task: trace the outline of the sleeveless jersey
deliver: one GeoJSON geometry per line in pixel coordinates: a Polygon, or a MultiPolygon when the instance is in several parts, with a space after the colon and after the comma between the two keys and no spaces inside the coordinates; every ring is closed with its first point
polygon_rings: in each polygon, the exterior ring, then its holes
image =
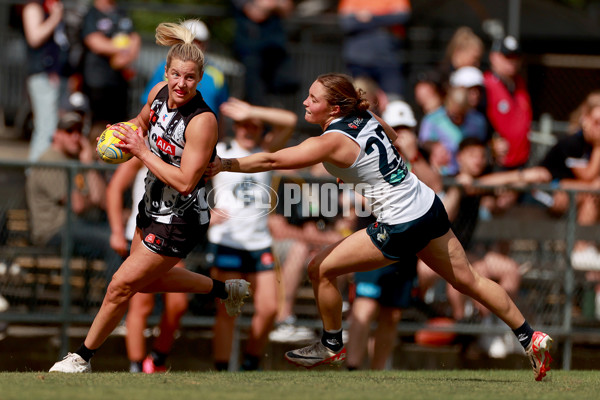
{"type": "MultiPolygon", "coordinates": [[[[214,193],[214,207],[227,213],[229,218],[221,224],[212,224],[208,232],[208,238],[210,242],[237,249],[250,251],[261,250],[271,246],[272,240],[267,224],[268,214],[270,209],[272,192],[270,188],[272,173],[270,171],[255,173],[241,173],[221,172],[212,178],[212,189],[210,198],[214,193]]],[[[236,140],[232,140],[229,145],[222,143],[217,144],[217,153],[224,158],[241,158],[263,150],[259,148],[249,151],[239,146],[236,140]]]]}
{"type": "Polygon", "coordinates": [[[360,148],[360,152],[353,164],[347,168],[343,168],[324,162],[325,167],[329,173],[341,179],[345,184],[352,185],[354,190],[366,198],[377,221],[393,225],[412,221],[424,215],[432,206],[435,194],[428,186],[424,184],[413,174],[409,172],[406,165],[391,141],[385,133],[383,128],[370,112],[366,112],[359,115],[351,115],[334,120],[323,133],[338,132],[343,134],[357,143],[360,148]]]}
{"type": "MultiPolygon", "coordinates": [[[[148,133],[148,139],[150,150],[165,162],[180,168],[181,158],[186,141],[185,132],[188,124],[193,117],[204,112],[212,112],[202,98],[201,94],[197,92],[196,96],[183,106],[172,110],[167,106],[168,94],[168,87],[164,86],[158,93],[152,103],[150,117],[150,127],[148,133]]],[[[183,195],[173,188],[160,180],[149,170],[145,180],[144,208],[147,215],[158,223],[169,224],[184,224],[188,223],[207,224],[210,219],[206,197],[205,184],[202,178],[189,195],[183,195]]],[[[212,159],[216,155],[213,149],[212,159]]]]}
{"type": "Polygon", "coordinates": [[[143,198],[145,191],[145,185],[144,181],[148,171],[147,167],[143,166],[137,173],[133,183],[131,191],[132,201],[132,207],[130,216],[128,219],[125,229],[125,238],[130,241],[132,241],[135,233],[136,225],[136,219],[138,212],[138,207],[139,201],[143,198]]]}

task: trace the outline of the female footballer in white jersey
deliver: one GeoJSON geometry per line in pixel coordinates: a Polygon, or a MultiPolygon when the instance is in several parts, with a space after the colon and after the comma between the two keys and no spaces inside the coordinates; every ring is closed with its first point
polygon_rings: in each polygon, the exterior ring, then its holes
{"type": "Polygon", "coordinates": [[[458,290],[484,305],[509,325],[529,355],[536,380],[541,380],[550,368],[550,347],[553,339],[541,332],[534,332],[507,293],[496,283],[477,274],[472,268],[459,241],[452,232],[445,209],[433,191],[408,171],[396,148],[396,133],[378,117],[368,111],[368,101],[364,99],[362,90],[355,90],[350,77],[340,74],[326,74],[318,77],[310,87],[308,96],[304,102],[306,122],[321,125],[324,134],[306,140],[300,144],[274,153],[258,153],[242,158],[218,159],[210,166],[211,174],[221,170],[235,172],[258,172],[276,169],[295,169],[323,162],[328,171],[346,184],[362,189],[360,194],[367,198],[377,219],[375,223],[322,250],[309,263],[308,270],[324,329],[321,341],[303,348],[287,352],[285,356],[289,361],[301,366],[310,367],[330,363],[341,363],[345,358],[345,350],[342,340],[342,298],[336,286],[336,277],[348,273],[376,269],[393,263],[409,254],[415,254],[458,290]]]}

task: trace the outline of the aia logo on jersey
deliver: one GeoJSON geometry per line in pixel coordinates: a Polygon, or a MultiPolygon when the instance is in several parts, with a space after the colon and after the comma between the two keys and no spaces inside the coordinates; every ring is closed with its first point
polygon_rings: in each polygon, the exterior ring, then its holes
{"type": "Polygon", "coordinates": [[[166,119],[168,114],[166,113],[165,113],[162,118],[163,123],[166,119]]]}
{"type": "Polygon", "coordinates": [[[151,124],[156,124],[158,117],[153,109],[152,111],[151,109],[150,117],[149,119],[151,124]]]}
{"type": "Polygon", "coordinates": [[[175,147],[174,145],[169,143],[162,138],[163,137],[158,137],[156,141],[156,146],[162,151],[173,156],[175,155],[175,147]]]}

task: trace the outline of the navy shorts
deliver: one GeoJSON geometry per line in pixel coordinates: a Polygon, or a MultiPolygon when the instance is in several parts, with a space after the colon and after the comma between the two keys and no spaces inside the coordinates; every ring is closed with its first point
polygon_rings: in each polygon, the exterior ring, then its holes
{"type": "Polygon", "coordinates": [[[171,257],[184,258],[196,247],[199,242],[203,241],[206,236],[209,224],[164,224],[156,222],[142,211],[137,214],[136,224],[142,233],[142,241],[145,247],[155,253],[171,257]]]}
{"type": "Polygon", "coordinates": [[[412,295],[412,290],[415,286],[417,273],[416,270],[417,256],[408,257],[404,260],[372,271],[358,272],[354,273],[354,279],[356,286],[356,297],[370,298],[376,300],[382,307],[407,308],[411,305],[412,295]]]}
{"type": "Polygon", "coordinates": [[[432,240],[442,236],[448,232],[450,228],[450,223],[446,211],[442,202],[436,195],[433,204],[426,214],[410,222],[392,225],[376,222],[369,225],[365,230],[374,244],[382,253],[386,257],[393,260],[399,260],[404,258],[408,255],[413,255],[420,251],[432,240]]]}
{"type": "Polygon", "coordinates": [[[274,269],[274,258],[270,247],[264,249],[252,251],[232,248],[231,247],[215,244],[210,244],[209,249],[209,256],[213,266],[225,271],[232,271],[242,273],[254,273],[264,271],[269,271],[274,269]]]}

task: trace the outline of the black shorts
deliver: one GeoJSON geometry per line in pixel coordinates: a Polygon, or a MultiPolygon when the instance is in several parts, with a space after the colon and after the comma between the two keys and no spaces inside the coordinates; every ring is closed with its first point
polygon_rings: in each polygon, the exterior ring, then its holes
{"type": "Polygon", "coordinates": [[[231,247],[215,244],[210,244],[209,256],[213,266],[224,271],[233,271],[243,273],[252,273],[264,271],[269,271],[274,269],[274,259],[270,247],[264,249],[252,251],[249,250],[237,249],[231,247]]]}
{"type": "Polygon", "coordinates": [[[432,240],[442,236],[448,232],[450,228],[450,223],[446,211],[442,202],[436,195],[433,204],[426,214],[412,221],[395,225],[391,225],[377,222],[371,224],[365,229],[374,244],[382,253],[386,257],[393,260],[399,260],[406,257],[407,254],[413,255],[420,251],[432,240]]]}
{"type": "Polygon", "coordinates": [[[198,243],[205,240],[209,224],[165,224],[156,222],[151,218],[147,216],[141,206],[136,219],[136,225],[141,230],[142,236],[142,241],[145,247],[151,251],[158,254],[171,257],[184,258],[196,247],[198,243]]]}

